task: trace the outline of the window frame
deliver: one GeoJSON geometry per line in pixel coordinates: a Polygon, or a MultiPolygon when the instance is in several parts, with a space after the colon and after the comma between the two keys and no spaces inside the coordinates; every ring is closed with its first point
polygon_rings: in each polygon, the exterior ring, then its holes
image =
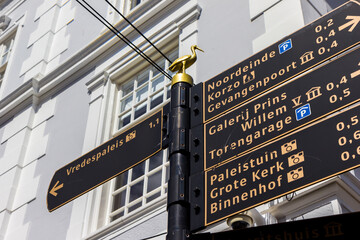
{"type": "Polygon", "coordinates": [[[136,216],[140,214],[141,215],[145,212],[151,211],[151,208],[156,207],[157,203],[166,201],[167,196],[167,192],[168,186],[167,182],[169,171],[169,162],[167,161],[168,153],[167,148],[158,153],[159,155],[161,152],[162,163],[153,169],[149,170],[150,160],[148,159],[141,164],[145,164],[145,169],[144,174],[136,178],[131,180],[133,168],[127,171],[129,171],[126,177],[127,177],[127,183],[123,186],[115,190],[116,178],[110,181],[110,188],[111,194],[107,210],[107,217],[106,224],[124,221],[126,218],[130,218],[136,216]],[[161,182],[159,186],[149,192],[147,191],[149,178],[157,173],[161,173],[161,182]],[[125,205],[115,210],[114,210],[112,204],[116,195],[125,190],[125,205]],[[141,182],[143,182],[142,191],[142,195],[136,199],[130,202],[130,192],[132,187],[141,182]],[[121,217],[111,220],[111,218],[121,213],[125,213],[121,217]],[[161,194],[147,202],[145,201],[153,196],[157,194],[157,192],[161,194]],[[135,206],[141,202],[141,206],[129,211],[130,208],[135,206]]]}
{"type": "Polygon", "coordinates": [[[127,0],[127,2],[129,6],[128,12],[129,12],[138,6],[146,0],[127,0]]]}
{"type": "Polygon", "coordinates": [[[13,55],[13,51],[14,47],[16,44],[16,39],[19,25],[18,24],[11,26],[9,26],[6,30],[6,31],[0,34],[0,65],[0,90],[6,78],[6,74],[8,67],[10,61],[11,63],[11,59],[13,55]],[[1,64],[3,60],[2,59],[3,54],[4,56],[5,43],[8,43],[6,42],[10,42],[9,47],[7,51],[7,55],[6,60],[3,64],[1,64]]]}
{"type": "MultiPolygon", "coordinates": [[[[121,124],[121,118],[123,117],[130,116],[130,123],[136,122],[145,114],[155,109],[158,109],[158,105],[161,105],[166,102],[169,98],[171,83],[171,81],[163,75],[157,70],[152,66],[147,66],[131,77],[127,78],[123,81],[117,87],[118,90],[116,100],[115,109],[115,113],[113,131],[114,136],[119,130],[126,129],[127,124],[121,124]],[[146,96],[137,101],[137,94],[147,87],[146,96]],[[136,112],[139,107],[144,105],[145,103],[146,109],[145,113],[136,116],[136,112]],[[162,103],[152,106],[152,100],[156,100],[162,92],[162,103]],[[154,84],[157,80],[162,79],[161,86],[153,91],[154,86],[158,87],[158,86],[154,84]],[[128,87],[132,86],[132,90],[130,92],[126,93],[125,89],[123,89],[123,86],[128,84],[127,88],[128,87]],[[131,106],[121,105],[127,100],[129,99],[132,98],[130,102],[131,106]],[[139,85],[139,81],[143,80],[141,77],[145,76],[147,72],[147,77],[143,78],[148,80],[144,82],[139,85]],[[155,76],[153,72],[157,72],[155,76]],[[133,82],[135,84],[130,84],[133,82]]],[[[164,61],[164,70],[172,76],[175,74],[167,70],[171,63],[162,58],[158,58],[155,62],[157,63],[164,61]]],[[[176,59],[178,54],[178,49],[173,49],[167,53],[172,61],[176,59]]]]}
{"type": "MultiPolygon", "coordinates": [[[[106,210],[105,226],[114,222],[119,222],[125,219],[142,212],[152,211],[152,207],[153,203],[165,202],[167,195],[167,181],[169,172],[168,151],[164,149],[151,158],[147,159],[142,163],[127,171],[127,179],[126,184],[118,189],[115,189],[116,178],[110,181],[109,186],[109,193],[106,210]],[[161,184],[150,192],[147,192],[149,177],[161,172],[161,184]],[[132,201],[129,200],[131,187],[143,181],[142,191],[142,195],[138,198],[132,201]],[[117,209],[113,209],[114,196],[123,191],[125,192],[125,204],[117,209]],[[149,165],[152,158],[159,154],[162,154],[162,163],[149,172],[149,165]],[[133,173],[133,169],[142,164],[146,165],[145,166],[144,174],[135,179],[130,179],[133,173]],[[160,193],[158,197],[146,203],[148,198],[160,193]],[[137,209],[130,211],[130,208],[139,203],[142,204],[137,209]],[[120,213],[124,214],[117,219],[113,220],[110,219],[120,213]]],[[[146,65],[134,71],[127,77],[117,77],[122,80],[116,81],[115,100],[113,118],[112,136],[115,136],[128,129],[165,105],[170,101],[170,96],[166,95],[170,93],[171,81],[164,76],[152,66],[146,65]],[[119,119],[130,112],[131,116],[129,124],[119,127],[119,119]],[[135,119],[136,108],[144,103],[146,104],[146,112],[141,115],[135,119]],[[135,102],[136,94],[146,87],[147,93],[145,99],[135,102]],[[153,97],[159,94],[161,92],[162,102],[151,108],[151,101],[153,97]],[[132,98],[131,107],[121,112],[123,108],[122,101],[126,100],[130,95],[132,98]],[[159,79],[162,79],[162,86],[152,91],[153,83],[159,79]],[[126,91],[126,88],[130,88],[129,92],[126,91]],[[140,78],[141,84],[137,84],[140,78]],[[148,77],[141,78],[146,75],[148,77]]],[[[159,55],[150,57],[157,63],[164,62],[162,65],[163,69],[171,75],[175,75],[167,69],[172,64],[159,55]]],[[[173,61],[178,57],[179,50],[177,45],[162,51],[173,61]]],[[[155,204],[155,209],[157,204],[155,204]]]]}
{"type": "MultiPolygon", "coordinates": [[[[89,81],[88,86],[90,92],[94,93],[92,100],[94,108],[100,107],[95,101],[101,101],[101,106],[100,121],[96,133],[96,141],[95,145],[112,138],[129,129],[155,112],[168,103],[170,99],[164,101],[120,130],[116,128],[116,122],[119,105],[119,86],[125,83],[142,71],[150,67],[148,62],[144,61],[141,56],[137,55],[128,49],[132,54],[123,53],[119,53],[122,58],[117,58],[117,62],[113,63],[103,74],[89,81]],[[100,96],[96,97],[100,92],[103,92],[100,96]]],[[[162,195],[135,210],[131,212],[123,218],[111,222],[109,213],[112,211],[111,200],[115,178],[88,193],[87,204],[85,215],[86,222],[83,229],[82,234],[84,239],[94,239],[100,236],[118,234],[133,226],[140,224],[145,220],[166,212],[167,185],[164,181],[164,175],[167,171],[161,170],[162,181],[160,186],[162,195]]],[[[175,31],[158,43],[158,47],[167,55],[175,50],[179,55],[179,47],[178,36],[175,31]]],[[[163,57],[149,46],[143,50],[150,58],[156,62],[163,57]]],[[[162,150],[163,154],[163,159],[167,159],[167,150],[162,150]]],[[[147,172],[146,177],[160,172],[159,171],[153,172],[147,172]]],[[[157,168],[168,168],[168,161],[166,165],[161,165],[157,168]]],[[[152,192],[144,192],[150,195],[152,192]]],[[[144,194],[142,198],[148,197],[144,194]]],[[[148,159],[143,162],[150,161],[148,159]]]]}
{"type": "Polygon", "coordinates": [[[0,42],[0,72],[2,72],[6,66],[8,62],[14,45],[15,37],[15,33],[9,35],[4,41],[0,42]],[[6,54],[5,63],[4,60],[4,55],[6,54]],[[7,43],[9,43],[8,47],[7,48],[7,43]]]}
{"type": "MultiPolygon", "coordinates": [[[[91,97],[91,106],[90,110],[93,114],[88,116],[89,122],[87,132],[89,136],[85,145],[85,151],[119,134],[116,128],[116,110],[118,107],[118,86],[136,74],[140,69],[144,69],[149,66],[147,62],[124,44],[120,43],[113,55],[107,62],[102,75],[100,73],[89,80],[87,84],[91,97]],[[99,118],[94,120],[94,113],[99,118]]],[[[127,217],[123,220],[106,223],[106,215],[109,204],[110,188],[110,181],[87,193],[87,197],[82,204],[86,204],[85,211],[85,221],[82,232],[83,238],[88,240],[101,238],[108,239],[125,233],[127,230],[146,222],[146,220],[156,217],[164,217],[166,214],[166,197],[158,201],[154,201],[154,205],[127,217]]],[[[146,0],[128,15],[128,19],[138,26],[145,22],[150,25],[155,21],[156,23],[155,27],[148,37],[159,49],[166,54],[173,49],[178,49],[179,55],[182,54],[183,43],[179,35],[180,26],[176,25],[157,25],[158,19],[152,17],[167,10],[165,8],[176,1],[174,0],[156,0],[152,1],[146,0]]],[[[132,34],[134,30],[126,24],[125,20],[119,18],[109,5],[108,19],[121,29],[125,36],[132,34]]],[[[200,14],[200,7],[194,2],[191,6],[191,12],[187,12],[175,17],[175,21],[190,23],[197,20],[200,14]]],[[[156,61],[161,55],[142,38],[133,39],[134,43],[148,55],[152,60],[156,61]]],[[[190,35],[192,37],[186,37],[186,45],[193,44],[194,37],[197,32],[190,32],[185,36],[190,35]]],[[[120,0],[110,2],[119,8],[124,1],[120,0]]],[[[181,25],[181,29],[185,27],[192,29],[196,26],[194,24],[188,25],[181,25]]],[[[129,124],[120,131],[125,131],[133,126],[129,124]]],[[[145,118],[141,117],[133,122],[135,124],[145,118]]],[[[118,41],[113,40],[114,44],[118,41]]]]}
{"type": "MultiPolygon", "coordinates": [[[[144,6],[151,5],[153,5],[163,0],[117,0],[110,0],[110,1],[114,7],[115,6],[121,13],[125,15],[129,15],[143,8],[149,8],[144,6]],[[138,3],[135,2],[139,1],[138,3]]],[[[114,19],[115,21],[120,20],[122,19],[120,17],[119,19],[118,13],[117,15],[109,5],[109,12],[110,10],[111,14],[115,14],[114,19]]]]}

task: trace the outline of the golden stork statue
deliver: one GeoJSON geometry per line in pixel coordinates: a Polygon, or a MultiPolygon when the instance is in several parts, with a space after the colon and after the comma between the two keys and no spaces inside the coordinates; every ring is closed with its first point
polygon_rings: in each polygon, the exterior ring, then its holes
{"type": "Polygon", "coordinates": [[[191,46],[192,55],[186,55],[177,59],[173,62],[169,68],[170,71],[174,72],[178,71],[178,73],[185,73],[185,69],[189,68],[190,66],[194,64],[197,59],[197,56],[195,51],[196,49],[201,51],[203,52],[205,52],[196,45],[192,45],[194,46],[191,46]]]}
{"type": "Polygon", "coordinates": [[[178,82],[187,82],[192,85],[193,83],[191,76],[185,73],[185,70],[195,63],[196,59],[197,61],[197,56],[195,51],[196,49],[205,52],[196,45],[192,45],[191,48],[192,54],[190,55],[186,55],[177,59],[170,65],[169,70],[173,72],[177,72],[177,74],[173,77],[172,81],[172,85],[173,85],[178,82]]]}

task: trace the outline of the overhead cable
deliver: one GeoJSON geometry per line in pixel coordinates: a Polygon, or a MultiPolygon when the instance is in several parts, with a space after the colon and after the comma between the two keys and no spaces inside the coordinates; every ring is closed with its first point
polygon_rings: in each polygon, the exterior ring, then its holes
{"type": "Polygon", "coordinates": [[[136,30],[139,34],[159,52],[167,61],[171,62],[169,58],[158,49],[144,34],[135,26],[119,11],[116,7],[107,0],[104,0],[123,18],[123,19],[136,30]]]}
{"type": "Polygon", "coordinates": [[[103,17],[102,17],[100,13],[96,11],[93,7],[84,0],[82,0],[86,5],[86,6],[78,0],[76,0],[79,4],[91,14],[104,25],[113,33],[119,38],[123,41],[133,50],[142,57],[153,66],[161,73],[166,77],[170,79],[172,78],[170,74],[169,74],[156,63],[141,50],[135,45],[127,38],[117,29],[103,17]]]}

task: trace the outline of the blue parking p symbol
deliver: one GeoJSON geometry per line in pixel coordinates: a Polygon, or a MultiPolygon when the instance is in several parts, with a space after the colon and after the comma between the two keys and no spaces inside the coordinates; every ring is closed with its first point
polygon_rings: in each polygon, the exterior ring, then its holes
{"type": "Polygon", "coordinates": [[[296,109],[295,112],[296,116],[296,120],[298,121],[310,115],[311,115],[311,110],[310,105],[309,103],[305,105],[296,109]]]}
{"type": "Polygon", "coordinates": [[[280,55],[281,54],[282,54],[287,51],[291,49],[292,47],[292,43],[291,39],[289,39],[284,42],[278,45],[280,55]]]}

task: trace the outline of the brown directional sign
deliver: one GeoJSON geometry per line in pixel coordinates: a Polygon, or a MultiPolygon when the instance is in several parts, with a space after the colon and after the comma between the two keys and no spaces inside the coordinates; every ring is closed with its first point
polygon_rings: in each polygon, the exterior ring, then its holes
{"type": "Polygon", "coordinates": [[[360,101],[359,90],[360,92],[360,48],[355,50],[330,63],[284,85],[246,105],[236,108],[229,112],[209,122],[204,125],[204,169],[208,169],[254,149],[264,144],[291,132],[354,103],[360,101]]]}
{"type": "Polygon", "coordinates": [[[208,121],[221,114],[267,91],[317,65],[360,43],[360,1],[350,1],[345,4],[294,33],[282,39],[269,47],[265,49],[207,81],[194,87],[192,96],[194,100],[193,106],[195,106],[194,113],[196,117],[192,118],[192,126],[208,121]]]}
{"type": "Polygon", "coordinates": [[[323,217],[275,224],[244,229],[214,233],[210,233],[196,234],[191,237],[191,240],[237,240],[241,239],[252,240],[289,240],[302,239],[306,240],[321,239],[342,240],[349,239],[356,239],[358,235],[358,220],[360,217],[360,212],[353,213],[349,213],[323,217]]]}
{"type": "Polygon", "coordinates": [[[50,212],[73,200],[83,194],[106,182],[139,163],[145,160],[161,150],[163,137],[162,129],[163,121],[163,108],[149,117],[123,133],[103,144],[86,154],[56,171],[50,183],[47,195],[47,207],[50,212]]]}
{"type": "MultiPolygon", "coordinates": [[[[192,202],[199,205],[205,216],[191,215],[193,229],[206,226],[235,214],[249,209],[269,201],[350,170],[360,166],[360,106],[357,106],[313,125],[307,128],[233,160],[199,175],[204,179],[205,191],[204,201],[199,201],[193,197],[192,202]],[[201,223],[201,219],[206,220],[201,223]]],[[[192,181],[191,189],[198,187],[199,181],[192,181]]]]}

